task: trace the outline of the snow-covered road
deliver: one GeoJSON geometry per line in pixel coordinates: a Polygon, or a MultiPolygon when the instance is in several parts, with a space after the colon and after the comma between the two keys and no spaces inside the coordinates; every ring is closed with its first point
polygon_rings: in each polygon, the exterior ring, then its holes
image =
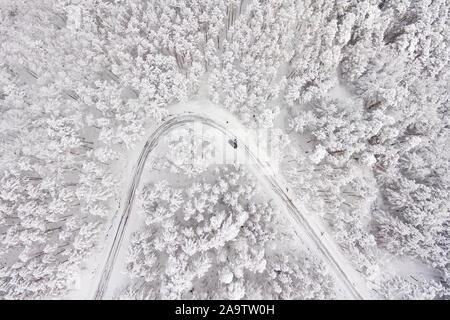
{"type": "MultiPolygon", "coordinates": [[[[170,130],[191,123],[197,123],[217,129],[229,139],[237,139],[239,147],[235,151],[245,153],[254,162],[261,173],[273,170],[268,161],[263,161],[252,153],[251,148],[242,141],[246,141],[235,135],[222,123],[212,118],[217,118],[217,113],[216,115],[193,112],[187,112],[168,116],[156,129],[147,140],[141,152],[133,172],[130,185],[126,195],[125,206],[116,230],[113,241],[106,259],[95,295],[95,299],[102,299],[107,289],[116,260],[132,210],[136,194],[146,161],[149,155],[158,145],[160,141],[170,130]]],[[[297,228],[312,248],[326,264],[337,280],[337,287],[342,288],[344,297],[350,299],[364,299],[370,297],[360,275],[352,268],[350,263],[343,257],[340,251],[329,237],[323,237],[324,231],[321,226],[313,221],[312,217],[307,215],[304,208],[299,208],[285,191],[287,190],[285,181],[276,174],[259,174],[258,178],[276,194],[286,207],[289,214],[298,225],[297,228]]]]}

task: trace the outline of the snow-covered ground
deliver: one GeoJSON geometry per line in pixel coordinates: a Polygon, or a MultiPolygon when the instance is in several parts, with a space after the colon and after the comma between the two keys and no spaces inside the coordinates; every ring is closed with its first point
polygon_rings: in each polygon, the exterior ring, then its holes
{"type": "Polygon", "coordinates": [[[449,13],[447,0],[351,2],[305,0],[228,2],[221,0],[182,3],[138,0],[85,2],[37,1],[0,1],[0,258],[0,299],[188,298],[193,299],[261,297],[269,298],[444,299],[449,296],[449,180],[448,84],[450,78],[449,13]],[[270,285],[263,285],[261,277],[271,278],[270,285]]]}

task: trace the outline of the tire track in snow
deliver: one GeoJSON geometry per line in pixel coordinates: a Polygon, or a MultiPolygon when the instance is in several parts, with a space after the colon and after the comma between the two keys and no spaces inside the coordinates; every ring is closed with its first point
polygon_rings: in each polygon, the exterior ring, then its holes
{"type": "MultiPolygon", "coordinates": [[[[239,145],[238,150],[242,150],[242,146],[245,151],[257,165],[262,172],[266,171],[268,166],[262,163],[240,139],[226,129],[226,128],[210,118],[199,114],[187,113],[188,114],[175,115],[166,120],[151,134],[141,152],[133,174],[132,181],[127,193],[125,206],[116,231],[113,242],[106,260],[98,286],[94,298],[98,300],[103,298],[108,286],[111,276],[124,235],[127,224],[132,211],[136,193],[146,161],[150,153],[157,147],[159,139],[164,136],[167,132],[177,127],[190,123],[198,122],[216,129],[222,133],[228,138],[239,140],[239,145]]],[[[337,262],[342,259],[341,254],[334,248],[330,248],[320,238],[305,216],[300,211],[280,186],[279,182],[274,175],[262,175],[276,194],[281,198],[289,212],[297,223],[299,227],[313,243],[321,255],[321,259],[326,263],[328,267],[334,274],[336,278],[351,297],[358,300],[363,299],[366,294],[362,294],[351,281],[348,273],[355,274],[353,270],[349,270],[348,266],[344,267],[337,262]]]]}

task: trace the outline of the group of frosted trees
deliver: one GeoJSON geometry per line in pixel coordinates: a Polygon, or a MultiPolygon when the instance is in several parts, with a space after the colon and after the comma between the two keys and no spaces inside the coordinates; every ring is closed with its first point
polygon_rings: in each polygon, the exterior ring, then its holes
{"type": "Polygon", "coordinates": [[[141,203],[139,212],[144,218],[145,226],[133,234],[126,261],[126,269],[130,282],[118,297],[128,299],[242,299],[260,298],[285,299],[329,298],[334,296],[333,281],[322,263],[306,253],[290,248],[288,244],[294,240],[292,235],[283,235],[279,228],[279,219],[275,215],[275,210],[271,203],[257,201],[255,195],[255,184],[250,176],[241,169],[233,166],[221,166],[214,170],[215,177],[211,182],[204,178],[183,189],[174,187],[166,181],[145,185],[140,196],[141,203]],[[282,242],[286,242],[281,249],[276,246],[276,241],[282,242]]]}
{"type": "Polygon", "coordinates": [[[113,198],[114,179],[105,171],[105,165],[98,160],[93,151],[94,144],[87,135],[83,134],[79,119],[80,113],[66,98],[47,92],[33,83],[20,84],[18,79],[13,79],[13,73],[2,74],[10,80],[6,83],[1,81],[4,97],[0,102],[2,113],[0,121],[1,148],[0,199],[0,295],[6,298],[32,298],[63,294],[75,279],[79,264],[96,243],[96,236],[101,229],[101,222],[109,213],[108,201],[113,198]]]}
{"type": "MultiPolygon", "coordinates": [[[[448,288],[449,208],[448,136],[449,14],[447,0],[372,0],[368,1],[292,0],[242,0],[162,1],[122,0],[70,1],[43,0],[35,3],[19,0],[1,2],[0,10],[0,297],[13,298],[59,296],[71,287],[81,262],[95,246],[95,239],[113,211],[117,177],[111,175],[110,166],[145,136],[147,125],[168,115],[166,106],[195,96],[201,85],[207,86],[210,99],[240,117],[247,126],[269,128],[275,123],[279,114],[287,115],[291,143],[284,172],[298,201],[304,201],[332,227],[336,240],[362,272],[374,279],[377,273],[377,251],[386,250],[394,255],[415,257],[440,272],[439,282],[448,288]],[[330,99],[329,92],[338,85],[347,88],[348,99],[330,99]]],[[[171,149],[181,162],[165,165],[173,172],[194,176],[205,171],[207,166],[203,159],[193,163],[185,162],[190,148],[173,136],[171,149]]],[[[394,279],[385,283],[409,291],[426,285],[407,285],[394,279]]]]}
{"type": "MultiPolygon", "coordinates": [[[[335,9],[331,15],[338,27],[331,30],[344,30],[345,43],[339,50],[340,57],[334,65],[338,73],[338,80],[347,87],[353,98],[332,100],[317,94],[309,97],[308,90],[300,90],[297,96],[288,91],[287,102],[292,104],[292,96],[298,100],[299,108],[293,107],[290,128],[305,139],[304,144],[292,158],[286,171],[300,198],[309,199],[312,208],[322,213],[333,229],[338,242],[354,259],[361,270],[373,277],[377,273],[376,252],[380,249],[386,249],[394,255],[416,257],[431,267],[438,269],[441,275],[435,284],[413,280],[389,280],[384,284],[408,292],[397,297],[408,298],[443,296],[448,288],[449,262],[449,179],[447,150],[449,146],[448,125],[449,42],[448,4],[444,1],[343,1],[333,5],[335,9]],[[416,291],[434,289],[422,295],[416,291]]],[[[332,46],[341,44],[341,36],[337,34],[332,46]]],[[[314,81],[307,86],[314,88],[314,81]]],[[[319,63],[323,68],[327,63],[319,63]]]]}
{"type": "Polygon", "coordinates": [[[3,1],[0,7],[0,151],[0,297],[9,299],[55,297],[66,294],[78,279],[82,263],[97,244],[97,237],[114,211],[114,203],[117,180],[109,171],[110,164],[119,158],[125,148],[131,148],[144,134],[144,126],[149,120],[161,118],[166,113],[162,106],[180,99],[185,95],[183,86],[178,85],[181,75],[174,60],[158,53],[147,54],[145,66],[141,67],[127,55],[118,57],[113,49],[117,42],[105,41],[108,36],[87,20],[82,24],[91,31],[75,29],[71,23],[70,11],[65,2],[47,1],[31,4],[27,1],[3,1]]]}
{"type": "Polygon", "coordinates": [[[200,1],[152,1],[131,0],[127,1],[97,1],[93,3],[83,3],[77,6],[81,22],[74,32],[76,36],[88,37],[90,55],[97,56],[95,63],[108,70],[105,76],[128,89],[125,94],[133,98],[133,103],[146,103],[152,112],[175,99],[187,98],[198,90],[203,74],[208,73],[207,82],[211,99],[237,115],[248,125],[270,127],[279,111],[279,97],[286,84],[286,77],[280,72],[293,57],[292,45],[297,21],[296,12],[298,4],[293,1],[226,1],[222,0],[200,1]],[[159,60],[165,60],[165,68],[158,67],[159,60]],[[162,95],[164,99],[155,99],[154,95],[162,95]]]}

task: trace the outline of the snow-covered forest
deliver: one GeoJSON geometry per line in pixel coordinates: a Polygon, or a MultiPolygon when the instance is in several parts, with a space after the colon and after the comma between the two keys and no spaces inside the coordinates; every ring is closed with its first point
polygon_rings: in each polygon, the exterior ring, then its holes
{"type": "Polygon", "coordinates": [[[450,45],[450,2],[446,0],[148,0],[0,0],[0,299],[98,299],[101,286],[108,287],[104,299],[448,299],[450,295],[450,137],[449,133],[450,45]],[[277,149],[264,159],[250,152],[258,143],[242,139],[242,132],[257,138],[260,132],[269,132],[269,144],[277,149]],[[246,155],[256,161],[250,166],[235,155],[246,155]],[[202,123],[202,132],[194,129],[189,122],[202,123]],[[206,123],[218,132],[205,132],[206,123]],[[233,156],[226,161],[217,154],[233,156]],[[264,172],[277,167],[274,174],[264,172]]]}
{"type": "Polygon", "coordinates": [[[173,187],[165,180],[160,181],[155,185],[145,185],[141,195],[141,208],[145,226],[132,235],[128,254],[126,260],[126,269],[132,283],[123,290],[121,298],[142,299],[243,299],[287,299],[328,298],[333,297],[333,283],[324,265],[306,252],[295,252],[300,250],[293,235],[286,231],[278,231],[286,228],[276,221],[277,215],[271,202],[254,200],[256,188],[253,180],[240,168],[224,166],[217,168],[212,172],[217,178],[211,182],[203,181],[195,182],[181,190],[173,187]]]}

